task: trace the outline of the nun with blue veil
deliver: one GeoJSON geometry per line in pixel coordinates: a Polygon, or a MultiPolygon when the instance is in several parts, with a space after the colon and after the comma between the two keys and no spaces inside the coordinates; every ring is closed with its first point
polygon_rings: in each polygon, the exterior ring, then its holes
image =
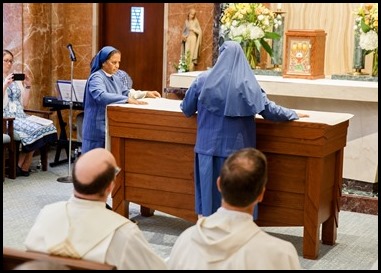
{"type": "MultiPolygon", "coordinates": [[[[121,60],[121,52],[117,49],[111,46],[105,46],[95,56],[91,64],[91,73],[86,83],[84,95],[84,112],[82,128],[82,145],[81,150],[82,154],[95,148],[105,148],[105,129],[106,109],[107,105],[115,103],[124,104],[124,103],[141,104],[147,104],[147,101],[138,100],[132,96],[129,96],[130,89],[128,87],[116,73],[118,73],[121,60]]],[[[146,97],[160,97],[160,93],[156,91],[149,91],[146,97]]]]}
{"type": "MultiPolygon", "coordinates": [[[[232,153],[240,149],[248,147],[256,147],[256,130],[255,115],[259,114],[265,119],[276,121],[289,121],[298,119],[307,115],[278,105],[269,100],[265,92],[260,86],[251,68],[239,43],[232,41],[226,41],[220,46],[218,59],[214,67],[200,74],[193,82],[187,91],[180,106],[185,116],[190,117],[197,113],[197,135],[194,149],[195,155],[194,169],[195,191],[195,210],[199,217],[208,216],[215,212],[221,206],[221,196],[217,188],[216,182],[225,159],[232,153]]],[[[256,206],[252,217],[257,220],[258,210],[256,206]]]]}

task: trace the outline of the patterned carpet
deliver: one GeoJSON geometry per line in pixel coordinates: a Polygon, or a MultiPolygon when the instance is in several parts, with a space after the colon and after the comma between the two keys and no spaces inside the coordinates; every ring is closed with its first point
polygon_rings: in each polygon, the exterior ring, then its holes
{"type": "MultiPolygon", "coordinates": [[[[263,228],[275,236],[292,242],[297,249],[302,267],[311,270],[324,269],[371,269],[373,264],[377,261],[378,253],[378,216],[353,212],[341,211],[339,215],[339,223],[337,240],[335,246],[321,245],[318,259],[314,260],[304,259],[302,255],[302,239],[303,229],[299,227],[289,227],[263,228]]],[[[39,211],[45,204],[68,199],[72,192],[72,183],[57,183],[57,178],[68,175],[68,164],[51,168],[46,172],[34,172],[28,177],[19,177],[15,180],[6,179],[3,185],[3,245],[16,248],[23,249],[23,242],[39,211]]],[[[156,211],[153,217],[142,217],[139,213],[139,205],[130,203],[130,218],[138,220],[138,225],[153,248],[161,257],[167,258],[178,235],[192,224],[184,220],[156,211]]]]}

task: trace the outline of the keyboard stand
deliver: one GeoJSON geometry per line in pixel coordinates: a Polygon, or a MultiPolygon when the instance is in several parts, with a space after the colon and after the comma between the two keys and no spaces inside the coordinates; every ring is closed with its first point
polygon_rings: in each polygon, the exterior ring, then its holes
{"type": "MultiPolygon", "coordinates": [[[[61,111],[62,110],[57,107],[53,107],[50,111],[56,111],[58,116],[59,123],[60,129],[60,133],[59,138],[57,143],[57,147],[54,161],[50,163],[49,162],[50,167],[54,167],[64,163],[68,163],[69,155],[69,141],[66,132],[66,127],[67,123],[63,120],[62,116],[61,111]],[[65,149],[67,158],[65,159],[60,160],[61,150],[65,149]]],[[[75,148],[81,147],[82,142],[72,140],[72,149],[77,149],[75,148]]],[[[74,162],[75,158],[74,159],[72,155],[72,161],[70,162],[74,162]]]]}

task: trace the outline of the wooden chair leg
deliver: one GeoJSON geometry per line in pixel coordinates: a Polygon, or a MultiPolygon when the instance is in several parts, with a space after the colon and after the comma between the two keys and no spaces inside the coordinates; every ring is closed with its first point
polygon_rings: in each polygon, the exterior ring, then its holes
{"type": "Polygon", "coordinates": [[[48,169],[48,153],[49,147],[47,144],[45,145],[41,148],[40,149],[41,162],[42,166],[42,171],[47,171],[48,169]]]}
{"type": "Polygon", "coordinates": [[[2,165],[3,163],[3,169],[2,167],[3,171],[3,183],[5,180],[5,150],[3,146],[3,161],[2,165]]]}
{"type": "Polygon", "coordinates": [[[6,160],[8,163],[8,178],[13,179],[17,178],[16,177],[16,156],[15,152],[12,147],[7,147],[5,150],[3,147],[3,181],[5,180],[5,176],[6,160]],[[6,149],[8,153],[8,159],[6,159],[6,149]]]}

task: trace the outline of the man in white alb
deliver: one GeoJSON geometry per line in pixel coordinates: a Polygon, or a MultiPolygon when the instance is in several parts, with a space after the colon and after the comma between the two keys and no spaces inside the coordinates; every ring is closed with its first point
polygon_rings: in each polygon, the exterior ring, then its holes
{"type": "Polygon", "coordinates": [[[37,218],[25,241],[25,245],[28,250],[95,261],[116,266],[118,270],[137,269],[166,269],[165,262],[153,250],[137,225],[121,215],[106,208],[105,203],[114,186],[114,181],[120,169],[116,165],[115,157],[107,150],[103,148],[96,148],[80,156],[73,166],[72,175],[74,190],[74,195],[67,201],[63,201],[47,205],[42,209],[37,218]]]}
{"type": "Polygon", "coordinates": [[[178,238],[173,247],[167,263],[169,269],[184,269],[215,270],[219,269],[230,270],[264,270],[301,269],[296,249],[291,243],[268,234],[259,228],[253,221],[253,212],[255,205],[263,199],[267,177],[267,161],[265,155],[255,148],[244,148],[230,155],[224,163],[216,184],[222,196],[222,203],[220,208],[210,216],[200,218],[195,225],[184,231],[178,238]]]}

